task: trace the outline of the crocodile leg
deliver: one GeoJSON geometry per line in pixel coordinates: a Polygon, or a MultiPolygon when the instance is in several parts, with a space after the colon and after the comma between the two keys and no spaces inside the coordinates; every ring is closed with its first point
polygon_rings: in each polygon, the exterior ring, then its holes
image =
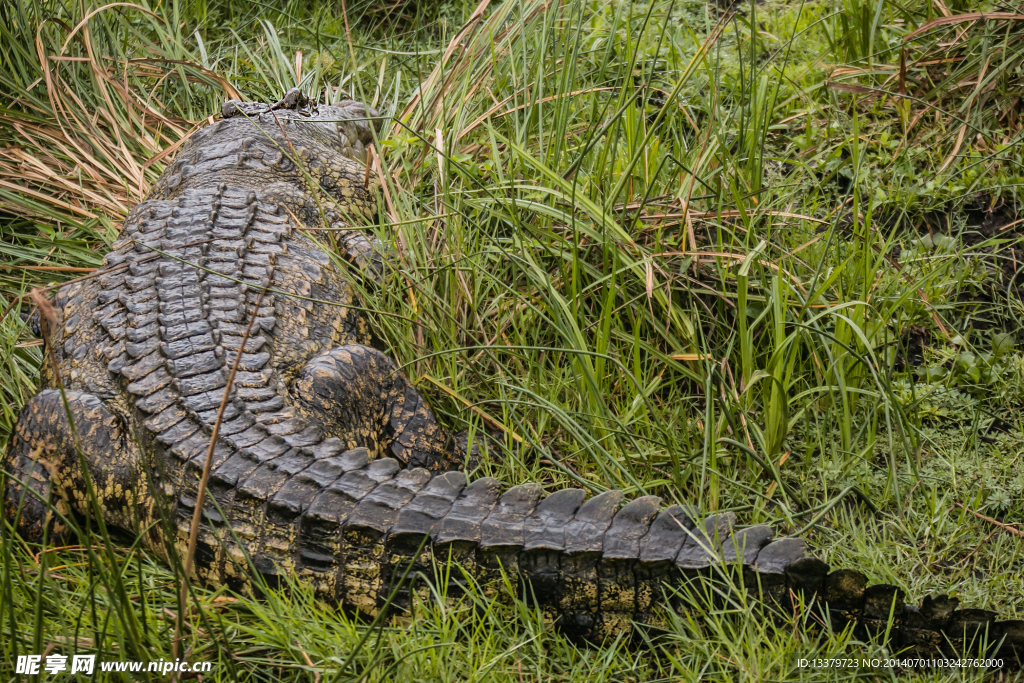
{"type": "Polygon", "coordinates": [[[306,364],[291,388],[292,397],[303,412],[323,428],[325,434],[342,438],[348,448],[366,447],[373,457],[393,457],[405,467],[420,467],[435,471],[449,470],[460,465],[455,442],[441,425],[422,397],[386,355],[368,346],[348,345],[331,350],[306,364]]]}
{"type": "MultiPolygon", "coordinates": [[[[20,419],[11,437],[12,443],[2,464],[3,482],[2,499],[5,518],[13,521],[15,527],[23,538],[29,542],[36,543],[42,542],[45,528],[53,523],[52,516],[47,506],[56,468],[56,464],[48,459],[49,450],[37,440],[40,426],[48,429],[49,425],[40,425],[36,418],[31,425],[20,419]]],[[[63,531],[62,524],[51,528],[53,535],[63,531]]],[[[22,417],[29,411],[31,403],[22,410],[22,417]]]]}
{"type": "MultiPolygon", "coordinates": [[[[51,485],[56,509],[64,515],[71,512],[85,514],[89,507],[81,464],[60,392],[46,389],[29,401],[21,410],[11,442],[3,461],[3,470],[9,474],[3,493],[3,509],[9,519],[14,519],[20,507],[20,515],[16,519],[16,527],[26,540],[39,542],[47,525],[52,524],[51,533],[58,536],[67,531],[62,524],[55,523],[46,503],[51,485]]],[[[144,478],[138,476],[138,456],[124,429],[121,418],[111,412],[101,399],[89,393],[67,392],[68,405],[81,449],[106,522],[127,529],[134,528],[136,519],[133,501],[144,500],[144,478]]]]}

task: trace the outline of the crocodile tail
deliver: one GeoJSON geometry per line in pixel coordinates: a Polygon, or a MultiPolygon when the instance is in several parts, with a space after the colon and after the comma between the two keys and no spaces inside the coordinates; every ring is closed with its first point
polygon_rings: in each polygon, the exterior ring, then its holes
{"type": "Polygon", "coordinates": [[[779,537],[770,525],[740,527],[733,512],[702,516],[695,507],[664,506],[657,496],[645,496],[626,503],[621,491],[610,491],[589,498],[579,489],[560,490],[545,496],[539,484],[527,484],[506,489],[493,477],[468,481],[462,472],[434,474],[422,469],[400,470],[394,460],[381,459],[368,463],[351,452],[341,457],[361,464],[321,490],[299,516],[295,567],[300,578],[311,580],[320,594],[350,611],[375,616],[383,609],[400,614],[417,593],[429,599],[423,576],[445,597],[454,598],[469,591],[471,581],[493,596],[511,583],[525,600],[538,605],[567,634],[593,643],[635,628],[664,626],[667,612],[739,602],[741,592],[788,615],[802,604],[816,611],[818,619],[838,631],[853,625],[855,636],[884,638],[901,657],[940,657],[977,652],[983,637],[991,646],[987,653],[1016,668],[1024,654],[1024,621],[997,621],[994,611],[960,608],[956,598],[928,595],[920,605],[905,604],[903,592],[893,585],[870,585],[862,572],[831,567],[810,554],[803,539],[779,537]]]}

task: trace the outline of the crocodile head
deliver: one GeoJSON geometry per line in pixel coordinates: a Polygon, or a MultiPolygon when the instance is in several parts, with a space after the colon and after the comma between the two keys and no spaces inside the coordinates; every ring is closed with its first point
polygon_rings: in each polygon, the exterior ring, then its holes
{"type": "MultiPolygon", "coordinates": [[[[259,123],[268,123],[285,120],[299,124],[292,127],[304,146],[311,143],[316,147],[324,146],[361,163],[365,163],[369,144],[373,142],[374,131],[380,131],[383,120],[379,113],[372,107],[353,100],[343,100],[333,105],[320,105],[309,99],[300,89],[292,88],[276,103],[228,101],[222,105],[222,114],[225,119],[244,117],[259,123]]],[[[293,146],[298,146],[295,140],[291,140],[293,146]]]]}

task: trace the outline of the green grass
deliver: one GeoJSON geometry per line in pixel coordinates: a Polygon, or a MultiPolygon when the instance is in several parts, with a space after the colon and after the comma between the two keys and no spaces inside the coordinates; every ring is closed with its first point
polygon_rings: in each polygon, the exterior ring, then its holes
{"type": "MultiPolygon", "coordinates": [[[[21,403],[34,392],[41,349],[17,314],[24,293],[77,275],[23,267],[95,268],[128,208],[143,197],[177,143],[215,112],[226,95],[272,100],[297,83],[322,102],[348,96],[371,103],[391,119],[376,146],[383,185],[376,234],[398,253],[399,276],[363,295],[369,307],[402,316],[376,316],[375,331],[452,428],[498,428],[506,452],[482,466],[503,481],[648,493],[804,533],[825,560],[902,587],[912,600],[940,590],[1009,618],[1024,618],[1021,542],[958,506],[1013,524],[1024,514],[1023,440],[1024,356],[1019,351],[1021,225],[1014,225],[1023,173],[1021,140],[1024,21],[955,21],[918,30],[941,15],[938,3],[846,0],[737,3],[731,13],[697,0],[597,3],[505,0],[476,13],[474,4],[348,2],[347,21],[335,3],[170,2],[118,8],[40,0],[13,0],[0,6],[0,302],[9,313],[0,323],[0,432],[8,434],[21,403]]],[[[683,617],[655,653],[623,646],[576,649],[523,603],[426,605],[412,624],[373,630],[315,603],[300,589],[259,601],[193,588],[198,607],[185,620],[184,652],[213,663],[216,680],[442,680],[842,680],[865,671],[799,669],[797,659],[879,653],[879,647],[793,625],[767,628],[742,604],[700,620],[683,617]]],[[[170,658],[177,611],[177,575],[130,547],[38,553],[5,529],[0,582],[0,649],[5,661],[47,645],[127,659],[170,658]]],[[[1012,11],[1010,6],[948,2],[949,12],[1012,11]]],[[[966,670],[914,674],[924,681],[980,677],[966,670]]]]}

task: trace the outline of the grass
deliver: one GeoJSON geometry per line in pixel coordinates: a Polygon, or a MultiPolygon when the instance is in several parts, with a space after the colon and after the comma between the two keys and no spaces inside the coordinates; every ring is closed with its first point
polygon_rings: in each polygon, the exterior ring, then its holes
{"type": "MultiPolygon", "coordinates": [[[[296,83],[323,102],[349,96],[371,103],[389,117],[372,166],[383,187],[375,232],[399,254],[399,276],[363,297],[376,310],[375,331],[451,427],[497,430],[506,452],[482,466],[501,481],[647,493],[803,533],[824,559],[903,588],[912,600],[938,590],[1011,619],[1024,617],[1020,540],[969,511],[1014,524],[1024,512],[1020,407],[1024,404],[1024,354],[1017,350],[1020,317],[1021,68],[1024,21],[967,12],[1014,12],[1011,5],[843,0],[717,4],[686,0],[627,2],[379,3],[299,3],[169,2],[111,7],[42,0],[13,0],[0,7],[0,292],[5,315],[0,323],[0,431],[8,435],[20,405],[35,391],[41,348],[19,316],[27,290],[70,279],[97,265],[129,207],[142,198],[180,141],[217,111],[225,96],[272,100],[296,83]]],[[[881,652],[846,635],[766,626],[742,606],[698,620],[684,615],[657,652],[573,647],[526,604],[475,597],[462,605],[425,604],[413,624],[370,629],[316,603],[300,588],[255,600],[194,587],[181,653],[213,663],[216,680],[729,680],[890,678],[892,671],[800,669],[798,659],[881,652]]],[[[48,647],[126,659],[171,658],[177,614],[177,575],[122,540],[41,553],[4,529],[0,586],[0,650],[5,660],[48,647]]],[[[922,680],[974,679],[981,672],[907,673],[922,680]]]]}

